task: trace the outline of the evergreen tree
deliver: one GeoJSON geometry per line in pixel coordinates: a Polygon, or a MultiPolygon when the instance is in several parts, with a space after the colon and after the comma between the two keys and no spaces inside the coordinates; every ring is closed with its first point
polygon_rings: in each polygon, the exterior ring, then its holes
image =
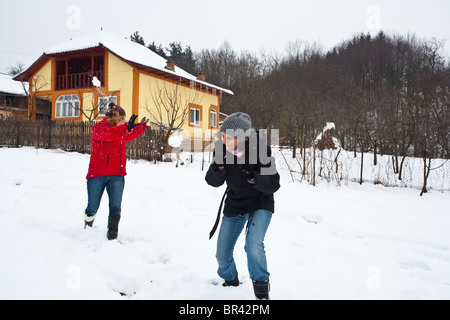
{"type": "Polygon", "coordinates": [[[181,42],[171,42],[168,48],[164,49],[162,44],[156,45],[155,41],[146,46],[143,38],[137,30],[131,36],[131,41],[138,43],[146,47],[162,57],[168,60],[173,60],[177,66],[192,74],[196,74],[196,63],[193,52],[190,46],[188,45],[183,49],[181,42]]]}
{"type": "Polygon", "coordinates": [[[145,46],[145,44],[144,40],[142,36],[140,36],[138,31],[135,32],[135,33],[131,35],[131,41],[138,43],[144,46],[145,46]]]}
{"type": "Polygon", "coordinates": [[[168,58],[176,62],[177,66],[192,74],[195,74],[196,64],[191,47],[188,44],[183,50],[183,48],[180,42],[173,42],[169,44],[169,48],[165,49],[169,52],[168,58]]]}
{"type": "Polygon", "coordinates": [[[147,48],[151,50],[161,56],[166,59],[170,59],[169,58],[161,44],[160,43],[158,47],[154,41],[152,43],[147,46],[147,48]]]}

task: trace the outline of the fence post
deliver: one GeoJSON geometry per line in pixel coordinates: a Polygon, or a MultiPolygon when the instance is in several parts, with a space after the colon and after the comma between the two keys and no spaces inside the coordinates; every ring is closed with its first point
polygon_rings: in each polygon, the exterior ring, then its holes
{"type": "Polygon", "coordinates": [[[40,132],[42,121],[39,121],[35,127],[37,132],[36,131],[37,140],[35,148],[36,147],[37,150],[40,146],[40,140],[41,136],[40,132]]]}
{"type": "Polygon", "coordinates": [[[85,154],[85,121],[82,121],[81,126],[82,143],[82,154],[85,154]]]}
{"type": "Polygon", "coordinates": [[[205,155],[204,153],[205,149],[205,133],[203,133],[202,138],[202,171],[204,171],[205,155]]]}
{"type": "Polygon", "coordinates": [[[361,145],[361,156],[360,173],[360,179],[359,184],[362,185],[363,181],[363,172],[364,162],[364,158],[365,146],[363,142],[361,145]]]}
{"type": "Polygon", "coordinates": [[[16,127],[17,131],[17,135],[16,146],[18,149],[20,145],[20,132],[21,128],[20,127],[20,122],[21,124],[20,120],[17,120],[16,123],[17,123],[16,127]]]}
{"type": "Polygon", "coordinates": [[[51,140],[51,136],[52,128],[51,130],[52,124],[52,120],[50,120],[48,124],[48,148],[51,149],[52,149],[51,140]]]}

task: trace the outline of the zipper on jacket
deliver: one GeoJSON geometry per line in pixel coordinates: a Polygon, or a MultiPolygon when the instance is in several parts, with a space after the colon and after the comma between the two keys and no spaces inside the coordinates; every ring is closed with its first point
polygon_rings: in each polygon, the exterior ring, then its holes
{"type": "MultiPolygon", "coordinates": [[[[119,168],[119,172],[120,172],[122,176],[124,173],[122,169],[123,166],[122,165],[121,150],[123,142],[123,137],[121,137],[121,140],[119,148],[119,163],[120,167],[119,168]]],[[[126,154],[126,149],[125,152],[126,154]]]]}

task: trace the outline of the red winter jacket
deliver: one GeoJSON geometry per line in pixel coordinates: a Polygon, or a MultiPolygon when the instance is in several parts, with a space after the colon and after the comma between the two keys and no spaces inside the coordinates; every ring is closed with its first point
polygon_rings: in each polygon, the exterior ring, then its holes
{"type": "Polygon", "coordinates": [[[108,124],[107,119],[104,120],[94,125],[92,129],[92,153],[90,159],[89,170],[86,179],[102,176],[119,175],[126,176],[126,143],[136,138],[146,130],[146,125],[143,121],[140,126],[133,128],[131,132],[128,131],[126,123],[118,126],[113,127],[108,124]]]}

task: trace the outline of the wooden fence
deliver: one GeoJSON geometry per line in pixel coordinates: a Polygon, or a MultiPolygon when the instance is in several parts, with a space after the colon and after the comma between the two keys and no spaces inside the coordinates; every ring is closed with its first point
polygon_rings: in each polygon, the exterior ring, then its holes
{"type": "MultiPolygon", "coordinates": [[[[2,120],[0,123],[0,147],[11,147],[32,146],[37,148],[56,149],[72,152],[76,152],[89,154],[92,152],[91,139],[92,126],[96,123],[92,122],[68,121],[35,121],[13,120],[2,120]]],[[[164,149],[161,133],[157,130],[152,130],[148,128],[146,132],[131,142],[127,143],[127,157],[130,159],[141,159],[150,161],[161,160],[164,149]]]]}

